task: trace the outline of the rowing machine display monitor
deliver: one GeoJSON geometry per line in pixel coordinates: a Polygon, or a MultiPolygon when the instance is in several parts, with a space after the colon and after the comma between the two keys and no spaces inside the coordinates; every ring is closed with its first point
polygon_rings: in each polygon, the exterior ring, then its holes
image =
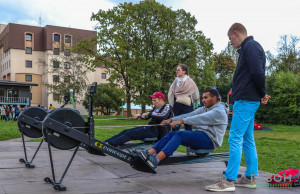
{"type": "Polygon", "coordinates": [[[88,92],[92,94],[96,93],[97,86],[97,82],[93,82],[92,85],[90,85],[88,89],[90,91],[88,92]]]}
{"type": "Polygon", "coordinates": [[[64,100],[67,104],[70,100],[70,94],[71,93],[67,92],[64,97],[64,100]]]}

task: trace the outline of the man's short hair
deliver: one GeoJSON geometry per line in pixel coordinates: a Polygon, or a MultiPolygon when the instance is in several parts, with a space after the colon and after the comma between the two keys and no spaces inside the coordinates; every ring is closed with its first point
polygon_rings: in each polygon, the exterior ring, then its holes
{"type": "Polygon", "coordinates": [[[213,97],[215,96],[217,101],[219,101],[219,94],[216,89],[208,88],[210,89],[206,89],[203,93],[205,93],[209,92],[210,96],[213,97]]]}
{"type": "Polygon", "coordinates": [[[230,35],[235,31],[239,32],[239,33],[247,35],[247,31],[245,27],[245,26],[240,23],[234,23],[229,29],[227,34],[228,36],[230,35]]]}

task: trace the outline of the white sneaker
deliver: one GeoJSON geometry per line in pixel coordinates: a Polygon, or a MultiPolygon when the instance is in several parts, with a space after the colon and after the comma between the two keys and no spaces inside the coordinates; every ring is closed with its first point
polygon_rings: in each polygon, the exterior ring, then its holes
{"type": "Polygon", "coordinates": [[[245,176],[242,177],[238,179],[234,182],[236,186],[250,188],[255,189],[256,187],[255,178],[253,177],[250,179],[249,179],[245,176]]]}
{"type": "Polygon", "coordinates": [[[223,177],[220,181],[215,184],[210,185],[205,187],[206,190],[219,192],[226,191],[235,191],[235,188],[234,181],[229,182],[226,178],[227,177],[223,177]]]}

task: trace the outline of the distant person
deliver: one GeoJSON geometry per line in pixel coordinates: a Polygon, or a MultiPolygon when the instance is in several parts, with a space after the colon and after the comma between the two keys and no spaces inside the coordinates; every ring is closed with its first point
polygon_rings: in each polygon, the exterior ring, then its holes
{"type": "Polygon", "coordinates": [[[266,59],[264,50],[259,43],[254,40],[253,36],[248,36],[246,28],[241,23],[234,23],[229,29],[227,34],[232,45],[237,49],[238,49],[239,57],[238,63],[234,74],[232,88],[232,99],[234,103],[233,110],[233,116],[231,124],[228,142],[229,142],[229,159],[226,172],[221,180],[215,184],[204,187],[210,191],[235,191],[235,186],[239,186],[252,188],[256,188],[255,180],[255,176],[258,176],[258,161],[257,154],[253,132],[254,130],[254,121],[255,115],[260,103],[267,104],[270,96],[266,94],[265,87],[265,69],[266,59]],[[243,150],[247,168],[245,172],[245,176],[237,179],[243,150]]]}
{"type": "Polygon", "coordinates": [[[10,105],[8,105],[5,110],[6,118],[5,120],[8,121],[10,120],[10,114],[11,110],[9,106],[10,105]]]}
{"type": "MultiPolygon", "coordinates": [[[[199,91],[195,83],[189,76],[189,72],[188,68],[185,64],[181,64],[177,66],[176,72],[176,76],[177,76],[174,81],[170,87],[168,94],[168,99],[169,103],[173,108],[175,117],[176,116],[188,113],[193,111],[194,110],[193,106],[194,102],[199,100],[200,98],[199,91]]],[[[192,126],[190,125],[184,124],[185,130],[192,130],[192,126]]]]}
{"type": "Polygon", "coordinates": [[[1,108],[1,120],[5,120],[6,113],[5,112],[5,105],[2,105],[1,108]]]}
{"type": "Polygon", "coordinates": [[[21,112],[21,108],[20,105],[17,105],[15,109],[15,119],[17,120],[18,117],[21,112]]]}
{"type": "Polygon", "coordinates": [[[50,110],[50,111],[54,109],[54,107],[51,103],[49,108],[50,110]]]}
{"type": "Polygon", "coordinates": [[[15,105],[11,107],[11,113],[12,119],[10,120],[15,121],[15,111],[16,105],[15,105]]]}

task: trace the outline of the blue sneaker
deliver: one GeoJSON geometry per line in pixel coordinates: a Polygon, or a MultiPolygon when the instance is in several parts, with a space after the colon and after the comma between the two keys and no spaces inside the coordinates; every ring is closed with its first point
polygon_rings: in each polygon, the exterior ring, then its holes
{"type": "Polygon", "coordinates": [[[148,163],[150,166],[150,167],[155,168],[153,169],[157,168],[157,166],[159,162],[158,158],[157,158],[156,154],[150,155],[149,153],[145,153],[145,151],[141,151],[140,153],[143,158],[147,164],[148,163]]]}
{"type": "Polygon", "coordinates": [[[150,154],[149,153],[147,149],[142,151],[141,152],[143,156],[144,157],[148,158],[150,154]]]}

